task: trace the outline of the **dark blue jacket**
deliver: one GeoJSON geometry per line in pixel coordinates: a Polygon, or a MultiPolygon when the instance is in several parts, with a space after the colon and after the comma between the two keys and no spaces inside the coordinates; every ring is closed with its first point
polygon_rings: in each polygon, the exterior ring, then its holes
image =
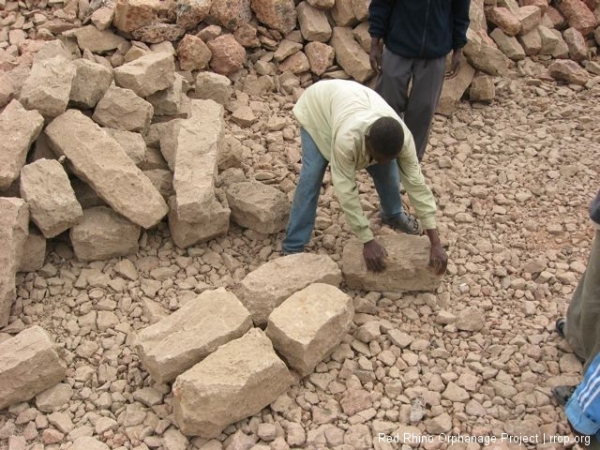
{"type": "Polygon", "coordinates": [[[394,53],[409,58],[432,59],[447,55],[451,50],[461,48],[467,43],[466,34],[470,22],[469,17],[470,0],[372,0],[369,7],[369,34],[376,38],[383,38],[387,48],[394,53]]]}
{"type": "Polygon", "coordinates": [[[589,209],[590,213],[590,216],[593,221],[600,225],[600,190],[595,198],[592,202],[589,209]]]}

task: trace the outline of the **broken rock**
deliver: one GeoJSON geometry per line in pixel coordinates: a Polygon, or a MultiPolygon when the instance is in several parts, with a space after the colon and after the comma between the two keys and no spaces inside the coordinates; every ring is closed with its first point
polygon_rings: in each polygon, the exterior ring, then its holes
{"type": "Polygon", "coordinates": [[[180,248],[184,248],[227,234],[229,228],[231,211],[224,200],[219,198],[214,199],[204,212],[203,218],[197,222],[188,222],[181,220],[178,216],[174,196],[170,198],[169,225],[171,236],[175,244],[180,248]]]}
{"type": "Polygon", "coordinates": [[[113,79],[112,71],[100,64],[83,59],[79,59],[73,62],[76,72],[75,76],[73,80],[70,95],[70,102],[74,105],[81,108],[94,108],[98,102],[108,90],[113,79]]]}
{"type": "Polygon", "coordinates": [[[114,71],[115,82],[120,87],[131,90],[141,97],[145,97],[158,91],[166,89],[171,86],[175,79],[175,68],[173,56],[171,54],[162,52],[154,53],[152,52],[117,68],[114,71]]]}
{"type": "Polygon", "coordinates": [[[353,302],[351,298],[336,287],[326,284],[316,283],[294,294],[277,307],[269,317],[266,333],[273,343],[275,348],[283,357],[290,367],[297,371],[302,377],[312,373],[317,364],[328,356],[341,342],[343,338],[349,330],[353,320],[354,312],[353,302]]]}
{"type": "Polygon", "coordinates": [[[92,118],[96,122],[106,127],[130,131],[145,133],[149,127],[154,111],[152,104],[141,98],[131,90],[122,88],[112,85],[98,103],[92,118]]]}
{"type": "Polygon", "coordinates": [[[44,264],[46,251],[46,239],[38,232],[31,228],[28,235],[23,248],[18,271],[21,272],[31,272],[36,271],[42,268],[44,264]]]}

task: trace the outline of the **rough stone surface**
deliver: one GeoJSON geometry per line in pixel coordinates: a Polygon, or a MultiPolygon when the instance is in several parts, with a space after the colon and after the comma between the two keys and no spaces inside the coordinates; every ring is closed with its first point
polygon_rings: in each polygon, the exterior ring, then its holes
{"type": "Polygon", "coordinates": [[[577,61],[581,61],[588,58],[588,50],[585,39],[581,33],[577,29],[573,28],[568,28],[570,29],[565,30],[563,34],[565,41],[568,46],[570,59],[577,61]]]}
{"type": "Polygon", "coordinates": [[[27,154],[32,144],[38,137],[44,125],[44,119],[41,114],[36,111],[28,111],[20,104],[18,100],[12,100],[0,115],[0,136],[10,136],[12,139],[0,139],[0,191],[8,189],[18,177],[21,169],[25,163],[27,154]]]}
{"type": "Polygon", "coordinates": [[[563,0],[558,3],[558,9],[566,19],[570,27],[574,28],[581,32],[585,36],[587,36],[593,32],[598,23],[598,20],[594,14],[586,5],[582,0],[563,0]]]}
{"type": "Polygon", "coordinates": [[[509,9],[502,7],[494,7],[489,10],[487,15],[488,19],[494,24],[498,26],[506,35],[512,36],[516,36],[521,30],[521,22],[509,9]]]}
{"type": "Polygon", "coordinates": [[[32,66],[31,72],[22,89],[20,95],[20,99],[25,108],[38,110],[45,118],[50,119],[58,116],[66,110],[69,100],[72,86],[72,82],[76,74],[76,70],[72,62],[60,57],[57,57],[45,60],[37,61],[32,66]]]}
{"type": "Polygon", "coordinates": [[[309,61],[311,72],[318,76],[319,76],[325,73],[327,69],[333,65],[335,58],[335,50],[328,45],[320,42],[310,42],[305,47],[305,53],[309,61]]]}
{"type": "Polygon", "coordinates": [[[286,195],[278,189],[259,182],[245,182],[230,185],[226,190],[228,203],[232,213],[232,219],[239,225],[243,227],[249,228],[263,234],[269,234],[276,233],[285,229],[290,209],[290,203],[286,195]]]}
{"type": "Polygon", "coordinates": [[[116,3],[115,15],[113,23],[116,28],[126,33],[130,33],[138,29],[151,24],[157,21],[159,12],[161,8],[161,4],[160,0],[118,0],[116,3]]]}
{"type": "Polygon", "coordinates": [[[495,88],[494,81],[492,77],[487,75],[481,75],[474,78],[469,89],[469,96],[471,101],[484,102],[490,102],[494,100],[495,96],[495,88]]]}
{"type": "Polygon", "coordinates": [[[202,70],[206,68],[211,60],[212,54],[209,48],[202,39],[188,33],[180,42],[177,48],[177,52],[179,59],[179,63],[181,70],[202,70]]]}
{"type": "Polygon", "coordinates": [[[348,243],[344,249],[342,262],[344,278],[349,287],[366,290],[403,292],[410,291],[428,291],[435,290],[441,282],[441,277],[434,275],[427,267],[429,260],[429,246],[426,237],[400,234],[378,237],[379,242],[386,249],[388,254],[386,271],[378,273],[368,271],[362,255],[362,244],[355,240],[348,243]]]}
{"type": "Polygon", "coordinates": [[[20,272],[33,272],[42,268],[44,264],[46,253],[46,239],[38,232],[31,229],[24,244],[18,270],[20,272]]]}
{"type": "Polygon", "coordinates": [[[20,187],[21,197],[29,204],[30,217],[46,238],[52,238],[65,231],[75,224],[82,217],[83,212],[69,181],[68,176],[63,167],[57,160],[42,159],[22,167],[20,179],[20,187]]]}
{"type": "Polygon", "coordinates": [[[95,25],[90,25],[77,29],[74,33],[79,47],[83,50],[88,50],[94,53],[103,54],[117,49],[118,47],[126,42],[124,38],[108,30],[101,31],[95,25]]]}
{"type": "Polygon", "coordinates": [[[549,65],[548,71],[551,76],[557,80],[580,85],[585,85],[589,78],[589,73],[578,64],[576,62],[568,60],[558,60],[549,65]]]}
{"type": "Polygon", "coordinates": [[[83,217],[78,224],[71,228],[70,237],[76,257],[82,261],[91,261],[108,259],[137,253],[140,228],[136,225],[107,207],[100,206],[84,210],[83,217]]]}
{"type": "Polygon", "coordinates": [[[152,104],[136,95],[132,90],[122,88],[112,85],[98,103],[92,117],[94,121],[105,127],[144,133],[149,127],[154,111],[152,104]]]}
{"type": "Polygon", "coordinates": [[[70,102],[74,105],[81,108],[94,108],[110,87],[113,79],[112,71],[102,65],[83,59],[78,59],[73,62],[76,72],[75,77],[73,78],[70,95],[70,102]]]}
{"type": "Polygon", "coordinates": [[[155,23],[135,30],[132,34],[133,38],[139,41],[150,44],[159,44],[168,41],[176,41],[182,38],[186,32],[186,29],[176,24],[160,23],[155,23]]]}
{"type": "Polygon", "coordinates": [[[473,80],[475,73],[475,69],[468,63],[461,64],[461,66],[458,74],[453,78],[446,80],[443,86],[441,94],[436,109],[436,113],[444,115],[451,115],[452,113],[458,105],[463,95],[473,80]]]}
{"type": "Polygon", "coordinates": [[[58,383],[66,377],[66,364],[61,358],[56,345],[48,333],[39,326],[34,326],[23,331],[16,336],[0,344],[0,409],[21,402],[28,401],[41,392],[58,383]]]}
{"type": "Polygon", "coordinates": [[[210,68],[215,72],[222,75],[229,75],[241,69],[246,59],[246,51],[242,45],[237,42],[233,35],[226,34],[209,41],[207,44],[212,54],[212,58],[210,62],[210,68]]]}
{"type": "Polygon", "coordinates": [[[540,24],[542,16],[541,10],[538,6],[532,5],[520,7],[515,14],[521,24],[521,28],[520,32],[525,34],[536,28],[540,24]]]}
{"type": "Polygon", "coordinates": [[[305,1],[303,1],[297,6],[298,20],[302,35],[307,41],[314,42],[328,42],[332,34],[332,29],[330,25],[325,12],[315,8],[305,1]]]}
{"type": "Polygon", "coordinates": [[[158,53],[150,53],[119,67],[114,70],[114,76],[116,84],[120,87],[131,90],[141,97],[145,97],[158,91],[166,89],[171,86],[175,79],[175,68],[173,56],[168,53],[160,52],[158,53]]]}
{"type": "Polygon", "coordinates": [[[506,35],[503,31],[497,28],[489,35],[496,43],[501,51],[508,57],[512,60],[515,61],[523,60],[526,56],[524,51],[516,37],[506,35]]]}
{"type": "Polygon", "coordinates": [[[195,97],[201,99],[213,100],[222,105],[227,105],[230,100],[232,89],[231,84],[232,86],[231,80],[225,76],[210,72],[199,72],[196,78],[195,87],[195,97]]]}
{"type": "Polygon", "coordinates": [[[362,83],[373,77],[374,73],[370,65],[369,56],[358,43],[354,38],[352,29],[344,27],[334,27],[332,37],[330,44],[335,50],[335,58],[339,65],[353,78],[362,83]]]}
{"type": "Polygon", "coordinates": [[[297,15],[294,0],[251,0],[251,7],[255,14],[258,20],[266,25],[270,28],[277,30],[284,34],[291,32],[296,26],[297,15]]]}
{"type": "Polygon", "coordinates": [[[205,291],[195,299],[187,302],[184,306],[174,313],[142,331],[136,341],[136,349],[144,366],[157,384],[169,382],[201,361],[223,344],[243,336],[252,326],[250,314],[235,295],[222,288],[212,291],[205,291]]]}
{"type": "Polygon", "coordinates": [[[350,328],[354,315],[354,309],[352,299],[336,287],[326,284],[313,284],[300,291],[295,293],[274,310],[269,317],[266,333],[273,343],[274,347],[288,364],[292,368],[302,376],[312,373],[317,364],[328,356],[332,351],[336,349],[350,328]]]}
{"type": "Polygon", "coordinates": [[[127,131],[109,128],[104,128],[105,133],[112,137],[119,145],[134,163],[137,165],[143,162],[146,156],[146,145],[142,135],[141,134],[127,131]]]}
{"type": "Polygon", "coordinates": [[[106,135],[104,131],[81,113],[74,110],[69,110],[55,120],[46,128],[45,132],[54,151],[58,154],[66,156],[74,172],[97,192],[100,197],[119,213],[134,223],[146,228],[156,225],[167,213],[167,206],[163,198],[150,181],[135,165],[115,140],[106,135]]]}
{"type": "Polygon", "coordinates": [[[177,24],[185,29],[189,30],[194,28],[207,17],[210,12],[210,9],[212,5],[212,0],[183,0],[178,3],[179,10],[177,16],[177,24]]]}
{"type": "Polygon", "coordinates": [[[536,55],[541,52],[542,48],[541,30],[541,26],[519,37],[519,41],[524,51],[527,56],[532,56],[536,55]]]}
{"type": "Polygon", "coordinates": [[[182,76],[178,74],[176,74],[174,82],[169,88],[155,93],[147,97],[147,101],[153,105],[155,116],[176,116],[181,113],[184,108],[184,105],[187,99],[183,92],[183,86],[184,80],[182,76]]]}
{"type": "Polygon", "coordinates": [[[474,46],[472,49],[468,46],[464,48],[465,55],[469,63],[476,69],[493,76],[504,75],[508,73],[509,59],[498,49],[487,44],[482,44],[478,46],[474,46]]]}
{"type": "Polygon", "coordinates": [[[351,27],[357,24],[358,21],[355,14],[353,6],[353,0],[336,0],[334,6],[330,9],[331,14],[336,26],[341,27],[351,27]]]}
{"type": "Polygon", "coordinates": [[[338,287],[341,282],[341,272],[337,265],[327,256],[302,253],[278,258],[263,265],[256,270],[248,274],[242,281],[237,295],[252,315],[253,320],[256,326],[265,325],[269,316],[273,310],[294,293],[314,283],[323,283],[338,287]]]}
{"type": "Polygon", "coordinates": [[[16,198],[12,198],[0,197],[0,327],[5,327],[8,323],[12,305],[16,297],[16,292],[15,277],[23,251],[28,234],[29,212],[27,205],[23,200],[16,198]]]}
{"type": "Polygon", "coordinates": [[[213,0],[210,15],[218,24],[230,30],[235,30],[245,24],[249,23],[253,16],[250,4],[250,0],[213,0]]]}
{"type": "Polygon", "coordinates": [[[292,379],[287,368],[274,351],[270,341],[261,330],[254,328],[242,337],[222,346],[214,353],[188,371],[178,377],[173,387],[174,397],[174,421],[184,434],[201,436],[207,438],[217,437],[225,427],[248,416],[255,414],[271,403],[290,386],[292,379]]]}

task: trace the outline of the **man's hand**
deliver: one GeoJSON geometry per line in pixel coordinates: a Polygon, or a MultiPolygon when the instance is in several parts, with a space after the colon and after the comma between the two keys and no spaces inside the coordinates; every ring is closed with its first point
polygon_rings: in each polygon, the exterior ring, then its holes
{"type": "Polygon", "coordinates": [[[460,67],[462,63],[463,57],[462,53],[462,49],[455,49],[452,56],[451,63],[449,70],[446,72],[445,77],[448,78],[453,78],[457,76],[460,70],[460,67]]]}
{"type": "Polygon", "coordinates": [[[428,266],[436,275],[441,275],[445,273],[447,266],[448,261],[448,257],[445,251],[442,246],[436,229],[430,229],[425,231],[429,238],[431,246],[430,253],[430,258],[428,266]]]}
{"type": "Polygon", "coordinates": [[[377,241],[374,239],[365,243],[363,249],[363,256],[368,269],[374,272],[379,272],[383,271],[386,267],[385,260],[388,254],[384,247],[380,245],[377,241]]]}
{"type": "Polygon", "coordinates": [[[372,37],[370,52],[370,64],[375,73],[379,74],[381,70],[382,41],[382,39],[378,38],[372,37]]]}

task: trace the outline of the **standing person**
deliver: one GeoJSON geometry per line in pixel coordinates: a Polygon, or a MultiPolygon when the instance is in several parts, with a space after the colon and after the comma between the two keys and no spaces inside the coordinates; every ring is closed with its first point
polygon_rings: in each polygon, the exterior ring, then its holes
{"type": "Polygon", "coordinates": [[[326,168],[330,163],[332,182],[341,207],[352,230],[363,245],[363,256],[369,270],[380,271],[385,268],[386,251],[374,238],[360,204],[356,176],[357,170],[366,169],[374,179],[375,187],[380,197],[382,222],[397,230],[411,234],[421,234],[419,222],[403,210],[400,195],[400,183],[401,179],[431,243],[430,265],[437,274],[445,273],[447,263],[447,256],[441,244],[436,228],[435,216],[436,208],[435,200],[421,173],[411,133],[391,107],[374,91],[356,82],[341,80],[319,81],[307,89],[299,99],[293,111],[301,126],[302,167],[282,248],[284,254],[301,253],[309,241],[314,227],[319,194],[326,168]]]}
{"type": "Polygon", "coordinates": [[[375,89],[404,120],[413,135],[419,161],[422,161],[426,148],[431,124],[444,81],[446,56],[452,51],[452,61],[448,76],[453,77],[458,73],[462,60],[462,49],[467,42],[466,34],[470,21],[469,16],[470,0],[371,0],[369,8],[369,32],[372,38],[370,54],[370,62],[374,71],[381,74],[375,89]],[[385,50],[381,55],[384,42],[385,50]],[[409,82],[412,86],[409,93],[409,82]]]}

